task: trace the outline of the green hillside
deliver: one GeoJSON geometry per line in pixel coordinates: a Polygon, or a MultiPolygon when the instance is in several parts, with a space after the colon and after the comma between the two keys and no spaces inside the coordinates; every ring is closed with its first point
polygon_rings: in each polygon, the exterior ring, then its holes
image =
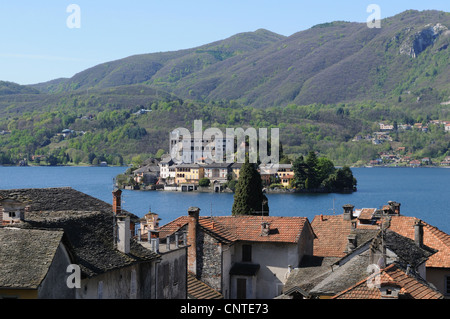
{"type": "Polygon", "coordinates": [[[407,91],[416,91],[429,86],[450,96],[448,81],[450,74],[448,65],[450,36],[450,13],[436,11],[409,11],[383,20],[380,29],[369,29],[365,23],[335,22],[322,24],[286,37],[264,30],[239,34],[232,37],[196,48],[185,50],[138,55],[102,64],[79,73],[71,78],[51,83],[43,83],[33,86],[44,92],[54,92],[84,90],[88,88],[103,88],[140,83],[172,93],[184,99],[193,99],[205,101],[235,100],[245,105],[261,108],[286,105],[292,103],[303,105],[314,103],[332,103],[395,98],[407,91]]]}

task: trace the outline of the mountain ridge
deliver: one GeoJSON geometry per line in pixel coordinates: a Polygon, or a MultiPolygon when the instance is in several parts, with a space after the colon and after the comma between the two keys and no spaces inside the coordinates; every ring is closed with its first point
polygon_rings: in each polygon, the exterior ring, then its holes
{"type": "Polygon", "coordinates": [[[29,86],[44,93],[67,92],[92,88],[104,88],[135,84],[142,84],[174,94],[181,98],[206,101],[235,100],[245,105],[264,108],[292,103],[302,105],[314,103],[343,103],[358,100],[376,100],[395,95],[401,95],[403,91],[428,87],[448,91],[447,81],[450,76],[448,66],[442,64],[449,57],[450,29],[450,14],[442,11],[418,11],[410,10],[382,20],[380,29],[369,29],[365,23],[338,21],[320,24],[288,36],[283,36],[264,29],[236,34],[228,38],[190,49],[136,55],[113,61],[103,63],[78,73],[71,78],[51,81],[29,86]],[[414,52],[415,41],[424,40],[429,24],[433,27],[440,25],[442,29],[437,34],[417,55],[407,54],[408,50],[414,52]],[[427,69],[433,69],[432,64],[437,64],[428,79],[424,79],[427,69]],[[411,74],[414,69],[422,66],[422,71],[411,74]],[[422,83],[416,83],[417,78],[421,78],[422,83]]]}

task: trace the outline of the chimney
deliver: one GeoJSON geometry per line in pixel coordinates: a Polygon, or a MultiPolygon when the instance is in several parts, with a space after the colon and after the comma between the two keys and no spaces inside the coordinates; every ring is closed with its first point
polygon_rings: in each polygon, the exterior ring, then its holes
{"type": "Polygon", "coordinates": [[[197,262],[196,264],[197,258],[197,247],[196,242],[197,232],[199,217],[199,213],[200,209],[197,207],[189,207],[188,212],[188,232],[187,236],[188,254],[188,270],[195,274],[197,273],[197,262]]]}
{"type": "Polygon", "coordinates": [[[113,205],[112,203],[113,209],[113,213],[116,215],[120,215],[122,211],[121,208],[121,196],[122,192],[120,189],[116,189],[112,192],[113,196],[113,205]]]}
{"type": "Polygon", "coordinates": [[[388,203],[391,209],[391,211],[397,215],[400,215],[400,208],[401,204],[393,201],[389,201],[388,203]]]}
{"type": "Polygon", "coordinates": [[[262,222],[261,225],[261,236],[269,236],[270,232],[270,223],[266,222],[262,222]]]}
{"type": "Polygon", "coordinates": [[[353,251],[357,246],[356,234],[353,230],[347,237],[347,253],[349,253],[353,251]]]}
{"type": "Polygon", "coordinates": [[[131,238],[130,223],[130,218],[129,216],[121,215],[122,216],[117,216],[117,228],[118,233],[117,240],[117,249],[122,252],[126,254],[130,253],[130,242],[131,238]]]}
{"type": "Polygon", "coordinates": [[[347,204],[343,206],[344,211],[343,215],[343,219],[346,221],[351,221],[353,218],[353,212],[354,206],[350,204],[347,204]]]}
{"type": "Polygon", "coordinates": [[[414,225],[415,241],[416,245],[420,247],[424,246],[423,245],[423,228],[424,224],[422,224],[421,220],[418,220],[414,225]]]}
{"type": "Polygon", "coordinates": [[[25,207],[23,213],[20,214],[20,220],[23,221],[25,220],[25,214],[29,214],[27,213],[31,212],[31,207],[32,206],[28,205],[26,206],[25,207]]]}

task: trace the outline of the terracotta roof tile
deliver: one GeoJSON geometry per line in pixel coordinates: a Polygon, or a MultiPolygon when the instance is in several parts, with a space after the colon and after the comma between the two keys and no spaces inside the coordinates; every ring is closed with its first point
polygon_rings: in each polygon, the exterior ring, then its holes
{"type": "Polygon", "coordinates": [[[236,240],[248,241],[277,242],[285,242],[296,243],[299,239],[304,226],[308,221],[306,217],[288,217],[266,216],[262,218],[259,216],[239,216],[237,217],[229,216],[213,218],[216,220],[231,232],[235,236],[236,240]],[[270,226],[270,231],[268,236],[261,236],[261,222],[267,222],[270,226]]]}
{"type": "MultiPolygon", "coordinates": [[[[347,237],[351,231],[351,221],[344,220],[342,214],[340,215],[332,215],[324,216],[326,215],[315,216],[311,224],[313,230],[317,237],[314,241],[314,256],[331,257],[342,257],[346,255],[347,237]]],[[[378,229],[379,225],[370,225],[358,224],[356,229],[371,229],[373,230],[378,229]]],[[[356,219],[352,220],[356,222],[356,219]]]]}
{"type": "Polygon", "coordinates": [[[197,279],[193,273],[189,272],[188,273],[188,294],[189,298],[196,299],[223,299],[223,296],[217,291],[203,282],[197,279]]]}
{"type": "Polygon", "coordinates": [[[358,219],[367,220],[371,220],[372,218],[372,217],[376,211],[376,208],[363,208],[360,213],[358,217],[358,219]]]}
{"type": "MultiPolygon", "coordinates": [[[[381,271],[379,275],[381,287],[385,285],[400,287],[400,294],[413,299],[443,299],[443,295],[441,293],[429,286],[424,282],[416,278],[406,274],[405,271],[395,264],[392,264],[381,271]]],[[[368,282],[368,277],[355,285],[334,296],[333,299],[382,299],[380,289],[376,287],[369,287],[368,282]]]]}
{"type": "MultiPolygon", "coordinates": [[[[422,221],[424,225],[424,245],[425,245],[438,251],[427,260],[426,265],[427,267],[450,268],[450,235],[449,235],[435,227],[428,224],[422,221]]],[[[398,233],[403,236],[414,239],[414,223],[418,220],[414,217],[400,216],[392,216],[390,224],[390,229],[398,233]]]]}
{"type": "MultiPolygon", "coordinates": [[[[200,216],[199,223],[203,229],[222,241],[231,242],[238,241],[283,242],[296,243],[299,239],[304,226],[309,223],[306,217],[288,217],[266,216],[263,217],[259,216],[226,216],[206,217],[200,216]],[[262,221],[269,223],[270,227],[269,236],[261,236],[261,225],[262,221]]],[[[172,234],[179,229],[187,224],[188,220],[187,216],[182,216],[165,225],[160,228],[160,239],[172,234]]]]}

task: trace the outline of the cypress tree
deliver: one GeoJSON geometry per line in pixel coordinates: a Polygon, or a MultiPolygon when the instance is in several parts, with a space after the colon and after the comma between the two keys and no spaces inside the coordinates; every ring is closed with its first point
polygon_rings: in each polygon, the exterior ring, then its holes
{"type": "Polygon", "coordinates": [[[241,215],[259,215],[263,209],[264,215],[268,215],[269,211],[268,200],[262,191],[262,183],[260,174],[253,163],[250,164],[247,157],[240,170],[239,177],[234,196],[234,201],[232,209],[232,216],[241,215]]]}

